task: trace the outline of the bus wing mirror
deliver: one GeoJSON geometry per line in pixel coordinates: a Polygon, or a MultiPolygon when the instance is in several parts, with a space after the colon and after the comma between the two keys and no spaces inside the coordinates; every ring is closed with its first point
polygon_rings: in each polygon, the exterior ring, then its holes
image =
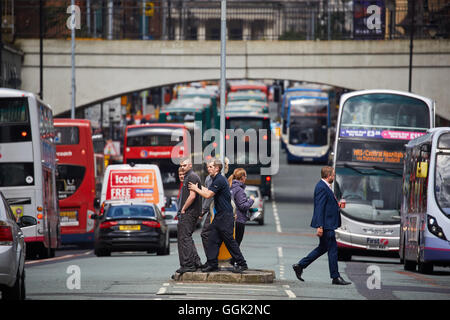
{"type": "Polygon", "coordinates": [[[428,163],[426,162],[418,162],[417,164],[417,168],[416,177],[419,178],[425,178],[427,177],[428,169],[428,163]]]}
{"type": "Polygon", "coordinates": [[[37,219],[31,216],[30,216],[25,215],[20,217],[17,224],[18,224],[20,228],[27,227],[35,225],[37,225],[37,219]]]}

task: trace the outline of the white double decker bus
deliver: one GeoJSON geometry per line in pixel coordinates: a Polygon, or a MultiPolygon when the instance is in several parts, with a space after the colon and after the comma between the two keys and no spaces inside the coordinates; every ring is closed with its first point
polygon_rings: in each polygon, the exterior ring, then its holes
{"type": "Polygon", "coordinates": [[[52,109],[33,94],[27,92],[9,89],[0,89],[0,188],[12,209],[18,220],[23,215],[34,217],[36,223],[22,229],[25,237],[27,256],[43,258],[54,256],[54,252],[60,243],[60,234],[59,211],[55,175],[56,168],[55,147],[53,143],[54,133],[52,109]]]}
{"type": "Polygon", "coordinates": [[[336,173],[334,191],[337,199],[346,203],[341,209],[342,226],[335,231],[340,260],[349,260],[353,254],[398,254],[399,246],[400,212],[402,188],[402,177],[406,143],[410,140],[426,134],[427,129],[434,127],[434,102],[428,98],[406,92],[390,90],[363,90],[345,94],[341,96],[336,136],[333,165],[336,173]]]}

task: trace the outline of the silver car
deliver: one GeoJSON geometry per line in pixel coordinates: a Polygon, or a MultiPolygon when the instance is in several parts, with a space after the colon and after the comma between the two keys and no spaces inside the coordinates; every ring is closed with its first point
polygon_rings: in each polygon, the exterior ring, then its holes
{"type": "Polygon", "coordinates": [[[24,236],[20,228],[37,224],[36,218],[29,216],[24,216],[20,217],[19,222],[16,222],[16,218],[13,213],[2,193],[0,191],[0,290],[2,293],[2,299],[7,300],[25,300],[25,249],[24,236]]]}
{"type": "Polygon", "coordinates": [[[258,186],[248,185],[246,185],[245,192],[248,198],[252,195],[255,199],[254,203],[251,208],[257,209],[259,211],[255,214],[259,216],[255,219],[251,219],[252,221],[256,221],[260,224],[258,225],[263,225],[264,223],[264,199],[261,194],[260,189],[258,186]]]}
{"type": "Polygon", "coordinates": [[[169,228],[169,233],[171,237],[177,237],[177,231],[178,219],[177,215],[178,211],[178,206],[177,199],[176,197],[172,197],[170,201],[170,205],[166,205],[164,214],[166,223],[169,228]]]}

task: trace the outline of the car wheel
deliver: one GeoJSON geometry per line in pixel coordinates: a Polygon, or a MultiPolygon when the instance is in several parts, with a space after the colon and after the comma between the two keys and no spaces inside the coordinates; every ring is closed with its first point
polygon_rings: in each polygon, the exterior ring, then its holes
{"type": "Polygon", "coordinates": [[[170,241],[168,232],[166,232],[165,240],[164,245],[163,247],[157,249],[157,255],[166,255],[170,254],[170,241]]]}
{"type": "Polygon", "coordinates": [[[258,221],[259,226],[260,225],[264,225],[264,211],[263,211],[259,220],[258,221]]]}
{"type": "Polygon", "coordinates": [[[13,287],[10,288],[8,287],[2,291],[2,299],[5,300],[24,300],[25,298],[25,282],[24,284],[25,276],[25,271],[24,269],[21,275],[20,270],[18,270],[16,281],[13,286],[13,287]]]}

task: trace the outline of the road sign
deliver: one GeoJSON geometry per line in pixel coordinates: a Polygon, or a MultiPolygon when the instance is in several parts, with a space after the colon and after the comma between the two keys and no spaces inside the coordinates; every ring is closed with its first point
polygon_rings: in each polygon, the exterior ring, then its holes
{"type": "Polygon", "coordinates": [[[112,140],[108,141],[107,142],[104,148],[104,155],[115,156],[120,156],[120,142],[118,141],[110,141],[112,140]]]}

